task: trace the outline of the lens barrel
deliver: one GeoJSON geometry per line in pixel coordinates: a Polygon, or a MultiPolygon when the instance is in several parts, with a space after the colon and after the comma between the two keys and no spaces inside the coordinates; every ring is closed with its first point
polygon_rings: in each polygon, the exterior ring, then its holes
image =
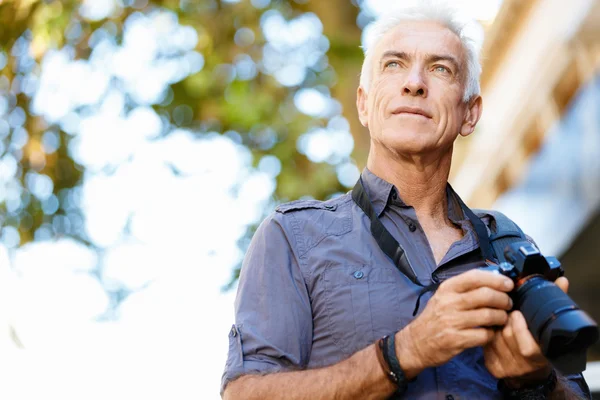
{"type": "Polygon", "coordinates": [[[523,282],[512,293],[515,309],[520,310],[524,316],[530,331],[541,347],[543,354],[563,373],[567,374],[580,372],[585,369],[585,356],[587,348],[597,341],[599,335],[597,325],[585,312],[581,310],[573,300],[557,286],[540,275],[533,275],[523,282]]]}

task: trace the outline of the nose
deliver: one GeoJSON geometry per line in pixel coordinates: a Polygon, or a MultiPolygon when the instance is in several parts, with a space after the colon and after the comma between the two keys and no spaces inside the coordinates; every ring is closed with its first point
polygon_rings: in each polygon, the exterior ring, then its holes
{"type": "Polygon", "coordinates": [[[427,87],[423,78],[422,72],[416,68],[412,68],[407,76],[402,90],[404,95],[412,96],[416,96],[427,97],[427,87]]]}

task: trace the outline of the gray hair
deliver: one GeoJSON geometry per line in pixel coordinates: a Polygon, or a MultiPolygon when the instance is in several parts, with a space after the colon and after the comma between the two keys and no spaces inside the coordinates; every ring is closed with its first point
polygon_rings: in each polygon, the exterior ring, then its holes
{"type": "MultiPolygon", "coordinates": [[[[367,93],[372,76],[372,50],[384,35],[405,21],[432,21],[440,23],[457,35],[465,50],[467,58],[467,69],[465,91],[462,100],[466,102],[480,94],[480,83],[481,67],[479,56],[483,40],[483,33],[481,25],[473,19],[467,17],[447,1],[435,0],[420,0],[408,6],[405,5],[399,8],[395,8],[381,17],[365,29],[366,38],[363,47],[365,57],[363,62],[360,79],[360,84],[367,93]]],[[[406,0],[401,3],[406,4],[406,0]]]]}

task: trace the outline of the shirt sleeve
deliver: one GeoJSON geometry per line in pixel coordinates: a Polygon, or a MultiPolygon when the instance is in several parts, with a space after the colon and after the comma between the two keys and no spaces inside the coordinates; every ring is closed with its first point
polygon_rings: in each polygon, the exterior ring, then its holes
{"type": "Polygon", "coordinates": [[[231,329],[229,335],[229,352],[221,383],[221,395],[229,382],[245,374],[264,374],[306,368],[312,344],[312,313],[308,292],[293,245],[294,241],[292,230],[287,230],[284,226],[286,215],[275,213],[269,217],[260,225],[253,238],[243,261],[235,305],[235,324],[231,329]]]}
{"type": "Polygon", "coordinates": [[[583,399],[587,399],[592,400],[592,396],[590,390],[586,381],[582,374],[579,373],[577,374],[568,375],[564,376],[571,388],[578,394],[578,398],[583,399]]]}

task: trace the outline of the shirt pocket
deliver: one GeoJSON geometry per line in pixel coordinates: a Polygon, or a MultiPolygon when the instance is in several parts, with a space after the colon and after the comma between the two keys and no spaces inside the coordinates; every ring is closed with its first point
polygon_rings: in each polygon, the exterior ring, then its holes
{"type": "Polygon", "coordinates": [[[376,268],[366,265],[330,265],[325,270],[323,276],[327,314],[330,326],[332,339],[342,353],[347,357],[372,343],[380,337],[398,330],[401,323],[397,313],[398,307],[398,280],[394,275],[397,271],[376,268]]]}

